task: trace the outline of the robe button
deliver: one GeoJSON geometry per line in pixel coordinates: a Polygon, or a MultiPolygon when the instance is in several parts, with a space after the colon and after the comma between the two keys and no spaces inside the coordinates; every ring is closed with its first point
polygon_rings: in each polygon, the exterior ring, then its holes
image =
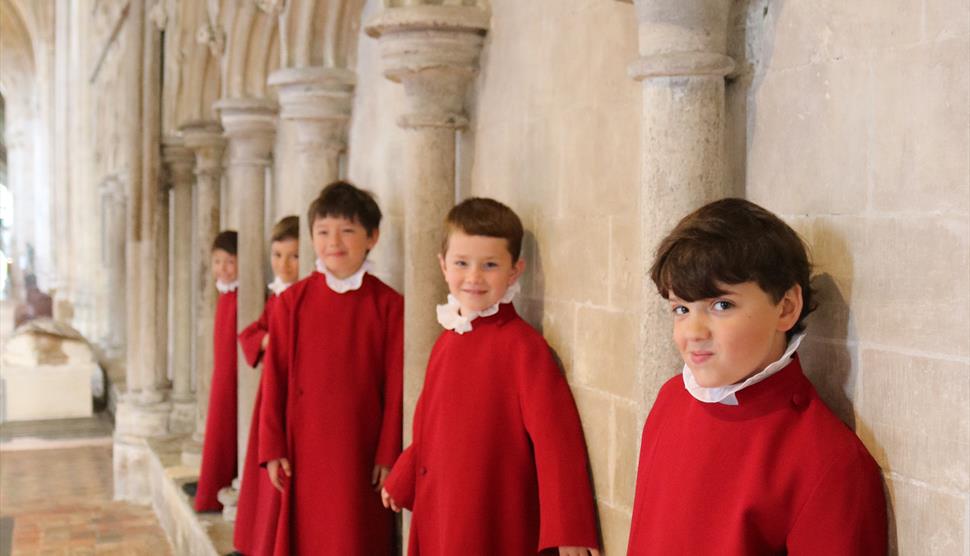
{"type": "Polygon", "coordinates": [[[804,409],[808,404],[808,400],[806,396],[800,393],[794,393],[791,398],[791,402],[794,408],[800,411],[804,409]]]}
{"type": "Polygon", "coordinates": [[[419,472],[421,476],[427,475],[428,471],[427,468],[422,466],[421,468],[420,466],[419,472]]]}

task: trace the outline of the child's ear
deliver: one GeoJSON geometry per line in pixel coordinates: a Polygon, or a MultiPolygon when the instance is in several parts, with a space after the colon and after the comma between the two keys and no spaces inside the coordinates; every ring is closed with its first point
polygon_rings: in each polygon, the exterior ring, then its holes
{"type": "Polygon", "coordinates": [[[803,303],[802,290],[800,284],[794,284],[784,295],[779,304],[781,311],[779,318],[778,329],[783,332],[791,330],[797,323],[802,311],[803,303]]]}
{"type": "Polygon", "coordinates": [[[367,249],[368,251],[372,250],[379,240],[380,232],[379,228],[375,228],[375,229],[371,231],[368,235],[368,240],[367,249]]]}
{"type": "Polygon", "coordinates": [[[440,253],[436,256],[438,257],[439,265],[443,275],[447,276],[446,269],[446,264],[445,259],[443,254],[440,253]]]}
{"type": "Polygon", "coordinates": [[[522,258],[518,258],[520,259],[513,264],[513,271],[512,275],[510,279],[510,285],[514,283],[521,276],[525,270],[526,266],[526,261],[522,258]]]}

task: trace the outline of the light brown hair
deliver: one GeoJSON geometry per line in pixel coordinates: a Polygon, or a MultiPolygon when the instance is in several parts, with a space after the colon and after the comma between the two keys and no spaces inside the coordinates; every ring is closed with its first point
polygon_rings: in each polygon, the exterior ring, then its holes
{"type": "Polygon", "coordinates": [[[299,218],[294,215],[288,215],[279,220],[273,227],[271,233],[271,243],[290,239],[299,240],[299,218]]]}
{"type": "Polygon", "coordinates": [[[468,235],[475,235],[505,239],[512,258],[513,263],[517,262],[521,254],[522,241],[524,233],[521,221],[514,211],[507,206],[493,199],[487,198],[470,198],[455,206],[450,210],[445,220],[445,231],[441,249],[442,256],[447,253],[449,236],[456,231],[460,231],[468,235]]]}

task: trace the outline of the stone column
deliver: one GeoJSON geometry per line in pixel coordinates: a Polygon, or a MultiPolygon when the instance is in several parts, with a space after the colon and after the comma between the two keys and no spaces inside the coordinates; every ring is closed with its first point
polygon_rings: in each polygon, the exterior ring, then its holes
{"type": "MultiPolygon", "coordinates": [[[[641,161],[642,275],[646,277],[659,241],[686,214],[706,203],[726,195],[730,190],[723,168],[723,147],[725,100],[725,76],[733,70],[734,61],[725,54],[729,0],[636,0],[641,57],[629,67],[630,76],[643,84],[641,161]]],[[[641,298],[644,304],[640,326],[638,374],[642,379],[644,408],[648,408],[670,371],[682,364],[669,339],[670,319],[649,278],[643,278],[641,298]]]]}
{"type": "MultiPolygon", "coordinates": [[[[408,110],[398,118],[398,125],[407,131],[401,161],[400,183],[405,192],[404,259],[405,331],[404,364],[404,437],[406,446],[411,439],[414,408],[423,383],[428,356],[440,329],[433,307],[446,299],[447,290],[436,264],[440,243],[441,223],[456,198],[456,135],[468,122],[463,107],[468,86],[478,71],[478,61],[489,20],[488,12],[475,7],[416,5],[384,9],[365,29],[368,34],[379,39],[385,77],[404,86],[408,110]]],[[[403,542],[406,546],[410,516],[404,516],[403,542]]]]}
{"type": "Polygon", "coordinates": [[[455,164],[456,132],[468,124],[463,107],[467,89],[478,69],[478,61],[489,19],[488,13],[480,8],[449,6],[410,6],[398,8],[386,8],[366,29],[371,36],[378,37],[387,79],[404,85],[407,96],[407,113],[401,115],[397,123],[407,131],[401,162],[400,182],[405,191],[405,242],[404,294],[407,300],[405,307],[405,438],[411,438],[411,420],[431,347],[440,330],[433,307],[446,299],[447,290],[435,260],[440,248],[441,223],[455,200],[455,164]]]}
{"type": "Polygon", "coordinates": [[[185,146],[194,152],[196,183],[194,201],[191,283],[191,294],[193,307],[194,337],[193,344],[195,380],[196,414],[195,434],[183,446],[182,462],[189,467],[199,467],[201,462],[201,444],[203,440],[213,365],[212,341],[215,305],[217,293],[211,271],[210,252],[212,243],[220,229],[220,197],[222,173],[222,159],[225,142],[220,124],[213,122],[195,122],[182,127],[185,146]]]}
{"type": "Polygon", "coordinates": [[[155,373],[155,387],[161,393],[167,392],[172,385],[168,376],[169,318],[169,279],[170,263],[169,259],[170,237],[170,194],[171,182],[163,170],[158,172],[156,192],[156,208],[154,218],[155,292],[155,361],[153,366],[155,373]]]}
{"type": "Polygon", "coordinates": [[[195,160],[192,150],[186,147],[181,137],[169,137],[164,140],[163,155],[171,188],[173,219],[175,223],[172,232],[171,286],[170,333],[172,380],[172,409],[169,420],[169,430],[174,433],[188,433],[195,431],[196,405],[192,389],[192,337],[194,333],[194,325],[192,317],[192,225],[192,187],[194,179],[193,171],[195,160]]]}
{"type": "MultiPolygon", "coordinates": [[[[264,224],[266,182],[275,137],[277,108],[273,102],[262,99],[222,99],[214,106],[219,112],[228,142],[227,176],[229,186],[233,192],[234,205],[229,208],[238,223],[238,251],[237,258],[239,273],[238,305],[237,312],[238,332],[260,317],[265,301],[267,251],[264,224]]],[[[247,365],[240,348],[238,363],[237,416],[238,474],[241,478],[256,391],[259,383],[259,371],[247,365]]],[[[224,506],[223,515],[231,521],[235,516],[235,496],[225,497],[220,494],[220,501],[224,506]]]]}
{"type": "Polygon", "coordinates": [[[123,186],[116,176],[109,176],[102,185],[102,221],[103,229],[102,264],[107,270],[108,290],[110,294],[108,298],[108,323],[107,332],[101,341],[103,348],[110,359],[120,358],[124,354],[126,332],[125,313],[125,253],[126,235],[125,231],[126,213],[126,202],[123,186]]]}
{"type": "Polygon", "coordinates": [[[346,132],[351,113],[356,76],[353,71],[338,68],[311,67],[280,69],[269,76],[269,84],[278,88],[280,111],[276,172],[279,203],[276,218],[290,213],[300,216],[300,275],[306,275],[313,271],[315,257],[305,215],[309,204],[316,198],[323,187],[339,178],[341,153],[346,150],[346,132]]]}

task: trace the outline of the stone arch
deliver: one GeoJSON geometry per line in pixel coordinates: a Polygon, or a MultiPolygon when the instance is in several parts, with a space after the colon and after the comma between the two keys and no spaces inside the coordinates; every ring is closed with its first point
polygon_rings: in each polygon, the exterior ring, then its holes
{"type": "Polygon", "coordinates": [[[211,24],[205,4],[201,2],[190,2],[177,5],[183,12],[176,14],[173,42],[177,70],[172,73],[176,81],[170,90],[174,99],[173,118],[167,119],[165,133],[171,133],[189,123],[201,121],[212,121],[216,119],[212,106],[220,95],[221,80],[218,56],[221,54],[225,40],[218,27],[211,24]]]}
{"type": "Polygon", "coordinates": [[[36,62],[31,30],[28,24],[30,20],[28,11],[26,19],[23,12],[12,0],[0,0],[0,64],[4,68],[0,75],[0,90],[8,101],[8,112],[12,106],[19,110],[21,104],[28,106],[33,94],[36,77],[36,62]]]}
{"type": "Polygon", "coordinates": [[[293,68],[312,67],[345,68],[349,69],[355,66],[361,15],[365,0],[291,0],[280,17],[281,63],[283,67],[293,68]]]}
{"type": "Polygon", "coordinates": [[[219,26],[225,30],[225,49],[221,63],[221,99],[253,98],[275,99],[276,92],[266,84],[270,73],[279,67],[278,19],[274,13],[269,13],[258,7],[256,2],[249,0],[240,2],[223,0],[218,7],[219,12],[213,20],[219,22],[219,26]]]}

